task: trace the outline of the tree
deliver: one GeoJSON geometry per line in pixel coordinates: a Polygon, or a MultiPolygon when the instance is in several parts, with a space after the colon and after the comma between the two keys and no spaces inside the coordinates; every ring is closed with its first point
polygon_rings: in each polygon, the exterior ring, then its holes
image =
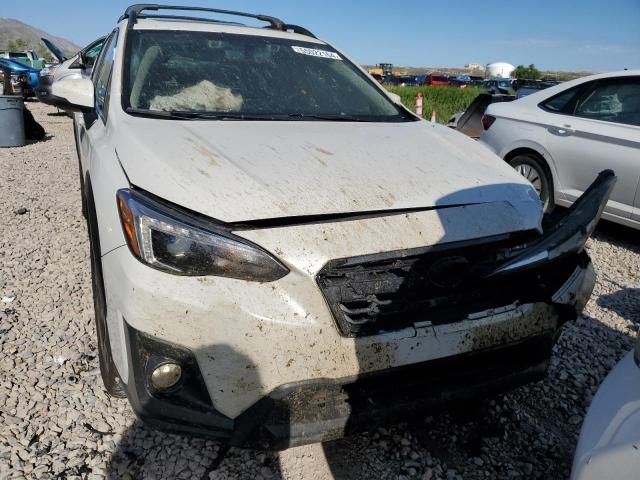
{"type": "Polygon", "coordinates": [[[7,49],[11,51],[24,51],[28,49],[28,43],[22,39],[21,38],[17,38],[17,39],[10,40],[7,44],[7,49]]]}
{"type": "Polygon", "coordinates": [[[20,52],[30,50],[35,50],[38,56],[46,62],[49,63],[53,63],[58,62],[51,53],[43,44],[39,44],[34,48],[21,38],[16,38],[18,39],[13,39],[7,42],[7,50],[12,51],[20,52]]]}
{"type": "Polygon", "coordinates": [[[513,70],[512,76],[517,79],[530,79],[534,80],[542,78],[542,72],[537,69],[534,64],[530,64],[527,68],[523,65],[518,65],[514,71],[513,70]]]}

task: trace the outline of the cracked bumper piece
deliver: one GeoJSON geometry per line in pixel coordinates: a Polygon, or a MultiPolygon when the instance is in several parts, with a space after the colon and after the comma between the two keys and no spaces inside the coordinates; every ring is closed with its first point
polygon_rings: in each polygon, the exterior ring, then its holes
{"type": "MultiPolygon", "coordinates": [[[[420,412],[432,412],[457,402],[502,392],[543,377],[561,324],[578,313],[584,306],[594,286],[595,276],[592,266],[585,254],[585,265],[577,267],[550,304],[534,304],[488,312],[489,316],[470,319],[464,322],[478,322],[481,326],[473,340],[473,349],[465,353],[408,365],[378,370],[359,375],[339,378],[321,378],[284,384],[272,390],[235,418],[228,417],[215,408],[194,353],[185,348],[165,342],[147,335],[126,324],[126,332],[131,370],[127,387],[129,400],[137,416],[149,426],[167,431],[223,440],[233,445],[277,449],[338,438],[420,412]],[[164,394],[154,391],[149,382],[150,373],[157,365],[174,360],[183,366],[183,377],[178,388],[164,394]],[[501,329],[499,319],[511,323],[516,317],[537,327],[532,335],[518,338],[508,329],[501,329]]],[[[416,337],[428,340],[431,333],[417,330],[416,337]]]]}

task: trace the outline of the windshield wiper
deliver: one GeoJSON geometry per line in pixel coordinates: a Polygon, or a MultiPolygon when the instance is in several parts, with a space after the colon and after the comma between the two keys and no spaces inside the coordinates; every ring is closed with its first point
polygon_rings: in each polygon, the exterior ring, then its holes
{"type": "Polygon", "coordinates": [[[236,113],[215,112],[200,112],[178,111],[171,111],[170,114],[172,118],[189,119],[201,119],[224,120],[265,120],[263,121],[273,120],[272,116],[264,115],[266,116],[236,113]]]}
{"type": "Polygon", "coordinates": [[[174,119],[183,120],[195,120],[199,119],[222,120],[274,120],[274,118],[270,116],[251,115],[236,113],[214,112],[180,111],[159,111],[140,109],[130,107],[126,109],[127,113],[156,118],[174,119]]]}
{"type": "Polygon", "coordinates": [[[320,120],[333,121],[360,122],[368,122],[372,121],[365,118],[348,115],[333,115],[311,114],[294,113],[287,116],[290,118],[303,120],[306,119],[320,120]]]}
{"type": "MultiPolygon", "coordinates": [[[[382,121],[379,119],[369,118],[350,115],[312,114],[297,113],[285,114],[267,114],[261,115],[226,112],[177,111],[161,111],[141,109],[129,107],[125,110],[128,113],[147,117],[180,120],[235,120],[258,121],[308,120],[332,121],[341,122],[377,122],[382,121]]],[[[389,121],[400,121],[404,119],[400,117],[389,121]]]]}

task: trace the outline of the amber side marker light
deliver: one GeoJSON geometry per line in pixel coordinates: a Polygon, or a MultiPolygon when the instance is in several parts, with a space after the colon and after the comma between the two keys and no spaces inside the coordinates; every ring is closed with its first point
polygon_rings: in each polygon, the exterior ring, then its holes
{"type": "Polygon", "coordinates": [[[137,238],[135,226],[135,218],[128,206],[125,198],[124,198],[118,193],[117,198],[118,207],[123,230],[129,246],[133,253],[139,258],[141,257],[140,249],[137,238]]]}

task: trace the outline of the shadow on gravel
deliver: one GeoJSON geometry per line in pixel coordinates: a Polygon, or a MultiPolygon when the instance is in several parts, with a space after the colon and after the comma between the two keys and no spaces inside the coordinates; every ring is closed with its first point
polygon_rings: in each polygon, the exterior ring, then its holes
{"type": "Polygon", "coordinates": [[[601,220],[598,225],[594,235],[594,238],[598,240],[603,240],[616,246],[628,249],[636,253],[640,253],[640,238],[639,231],[636,229],[604,220],[601,220]]]}
{"type": "Polygon", "coordinates": [[[53,135],[47,134],[42,139],[38,140],[27,140],[25,144],[30,145],[47,142],[54,138],[53,135]]]}
{"type": "Polygon", "coordinates": [[[186,479],[207,480],[212,479],[229,480],[237,478],[258,478],[274,480],[283,479],[274,453],[232,448],[215,441],[160,432],[147,427],[137,419],[127,430],[118,444],[108,467],[107,480],[143,480],[186,479]]]}
{"type": "MultiPolygon", "coordinates": [[[[596,301],[597,305],[603,308],[614,312],[624,319],[634,323],[633,330],[636,331],[640,328],[640,288],[632,288],[624,287],[611,279],[610,282],[620,287],[620,290],[599,296],[596,301]]],[[[632,228],[606,221],[602,221],[598,226],[595,236],[596,239],[606,242],[617,247],[623,248],[635,253],[640,253],[640,244],[638,230],[632,228]]],[[[633,268],[637,265],[617,265],[618,268],[633,268]]]]}
{"type": "Polygon", "coordinates": [[[625,319],[635,323],[636,330],[640,325],[640,288],[625,288],[610,294],[602,295],[597,299],[597,304],[603,308],[613,311],[625,319]]]}

